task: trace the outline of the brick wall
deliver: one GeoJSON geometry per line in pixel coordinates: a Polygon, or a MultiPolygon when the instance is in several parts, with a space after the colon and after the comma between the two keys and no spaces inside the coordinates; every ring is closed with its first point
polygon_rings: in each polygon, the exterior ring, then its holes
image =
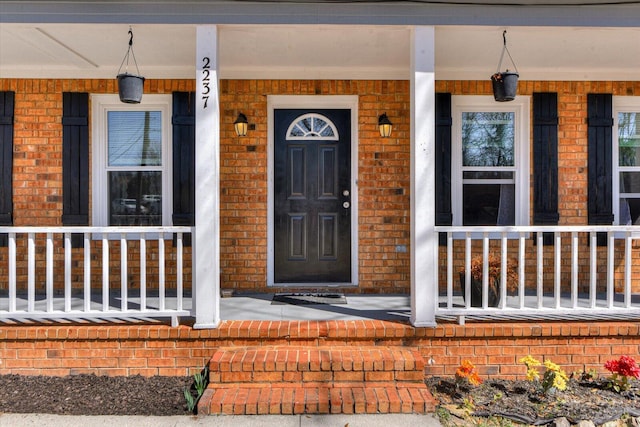
{"type": "Polygon", "coordinates": [[[267,243],[267,95],[358,95],[358,134],[359,248],[360,291],[364,293],[406,293],[409,289],[409,252],[398,248],[409,248],[409,81],[249,81],[221,81],[221,287],[241,291],[275,291],[266,287],[267,243]],[[247,137],[237,138],[232,125],[239,112],[243,112],[257,129],[248,132],[247,137]],[[377,126],[378,116],[386,111],[394,123],[393,137],[386,139],[380,138],[377,126]]]}
{"type": "Polygon", "coordinates": [[[319,321],[315,322],[225,321],[218,329],[196,330],[186,324],[175,328],[164,325],[0,326],[0,374],[45,375],[63,376],[70,374],[93,373],[99,375],[146,375],[182,376],[194,374],[204,367],[219,346],[308,345],[313,346],[360,345],[409,346],[417,348],[427,362],[426,375],[452,375],[463,360],[469,360],[476,365],[483,376],[511,379],[524,378],[525,368],[517,361],[529,353],[540,360],[550,360],[560,365],[567,373],[594,370],[602,374],[606,373],[603,366],[606,361],[626,354],[636,358],[640,353],[640,322],[573,322],[468,324],[464,326],[445,324],[432,328],[416,328],[403,324],[370,320],[366,321],[319,321]]]}
{"type": "MultiPolygon", "coordinates": [[[[409,81],[226,80],[220,83],[221,103],[221,287],[241,291],[278,291],[266,288],[267,240],[267,95],[358,95],[358,128],[359,254],[360,288],[354,291],[365,293],[408,293],[410,288],[409,247],[410,220],[409,167],[410,98],[409,81]],[[241,110],[255,126],[244,139],[234,136],[233,122],[241,110]],[[386,111],[394,124],[393,136],[388,139],[379,138],[376,117],[386,111]]],[[[16,91],[15,132],[14,207],[15,225],[61,225],[62,201],[62,91],[85,91],[91,93],[113,93],[117,91],[115,80],[36,80],[2,79],[0,89],[16,91]]],[[[586,98],[588,93],[604,92],[627,96],[640,95],[640,82],[540,82],[520,81],[519,93],[526,96],[539,91],[557,91],[559,104],[559,202],[560,224],[585,224],[587,216],[587,149],[586,98]]],[[[457,94],[491,94],[491,85],[488,81],[437,81],[435,90],[457,94]]],[[[167,93],[194,90],[194,80],[146,80],[144,93],[167,93]]],[[[0,288],[6,288],[5,253],[6,249],[0,248],[0,288]]],[[[531,252],[533,241],[527,240],[527,250],[531,252]]],[[[599,256],[599,262],[604,263],[607,257],[599,256]]],[[[586,268],[581,273],[586,279],[588,272],[586,268]]],[[[73,277],[82,277],[78,269],[73,277]]],[[[96,263],[95,273],[99,275],[99,267],[96,263]]]]}
{"type": "MultiPolygon", "coordinates": [[[[15,91],[14,130],[14,226],[60,226],[63,208],[62,191],[62,92],[87,92],[91,94],[117,93],[116,80],[44,80],[0,79],[0,91],[15,91]]],[[[170,94],[174,91],[184,91],[193,90],[194,82],[190,80],[146,80],[144,93],[170,94]]],[[[55,264],[54,273],[55,289],[64,289],[63,236],[56,236],[54,244],[55,264]]],[[[45,288],[45,250],[44,241],[38,239],[36,244],[37,276],[35,280],[37,292],[45,288]]],[[[27,272],[26,239],[18,240],[17,282],[26,290],[27,272]]],[[[102,270],[100,254],[100,242],[92,242],[92,283],[95,288],[100,288],[102,270]]],[[[172,287],[175,282],[175,254],[171,245],[167,245],[166,256],[170,263],[167,270],[167,286],[172,287]]],[[[0,248],[0,289],[7,289],[7,248],[0,248]]],[[[74,262],[72,274],[73,287],[80,290],[83,285],[83,275],[82,262],[74,262]]],[[[151,273],[148,283],[151,288],[156,287],[157,258],[146,261],[151,273]]],[[[120,270],[118,263],[111,265],[111,286],[118,286],[120,270]]],[[[138,246],[132,243],[129,247],[129,256],[133,266],[139,258],[138,246]]],[[[111,242],[110,257],[113,261],[119,258],[119,242],[111,242]]],[[[139,283],[139,276],[134,267],[130,274],[131,286],[139,283]]],[[[186,265],[185,278],[190,285],[190,266],[186,265]]],[[[82,249],[76,249],[74,259],[81,259],[82,249]]],[[[153,251],[155,243],[149,241],[149,251],[153,251]]]]}
{"type": "MultiPolygon", "coordinates": [[[[588,168],[587,113],[587,95],[591,93],[610,93],[616,96],[640,96],[640,82],[519,81],[518,95],[531,95],[535,92],[556,92],[558,96],[558,203],[559,225],[587,225],[588,184],[587,179],[588,168]]],[[[436,81],[436,92],[448,92],[454,95],[492,95],[491,81],[487,80],[482,82],[456,81],[436,81]]],[[[585,235],[579,242],[580,247],[578,280],[580,292],[587,292],[590,275],[589,244],[585,235]]],[[[605,247],[598,247],[597,252],[597,279],[602,291],[606,278],[607,251],[605,247]]],[[[618,252],[614,261],[616,290],[621,291],[624,278],[623,273],[622,242],[618,242],[618,252]]],[[[563,283],[567,284],[571,282],[571,271],[565,261],[571,258],[570,245],[563,245],[563,283]]],[[[454,257],[457,261],[455,272],[461,266],[464,259],[464,245],[457,241],[454,257]]],[[[640,253],[635,243],[632,257],[634,276],[640,274],[640,253]]],[[[534,285],[536,278],[536,267],[534,262],[527,267],[526,274],[528,286],[534,285]]],[[[531,164],[530,177],[530,223],[533,223],[533,164],[531,164]]],[[[527,239],[525,251],[529,257],[534,257],[536,252],[534,239],[527,239]]],[[[552,290],[554,285],[552,275],[545,275],[544,286],[546,291],[552,290]]],[[[446,278],[444,270],[444,259],[445,253],[441,251],[441,285],[446,286],[446,278]]],[[[550,250],[545,256],[544,263],[549,269],[553,269],[553,254],[550,250]]],[[[510,253],[517,254],[517,242],[510,242],[510,253]]],[[[634,292],[640,291],[640,281],[636,280],[632,285],[634,292]]],[[[533,159],[533,145],[529,144],[529,158],[533,159]]],[[[492,252],[499,252],[499,242],[492,242],[497,244],[493,246],[492,252]]],[[[533,138],[533,129],[529,138],[533,138]]]]}

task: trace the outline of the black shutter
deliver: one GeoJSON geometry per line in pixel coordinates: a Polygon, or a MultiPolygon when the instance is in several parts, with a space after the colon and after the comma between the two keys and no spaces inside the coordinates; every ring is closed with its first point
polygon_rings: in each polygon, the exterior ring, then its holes
{"type": "MultiPolygon", "coordinates": [[[[15,93],[10,91],[0,92],[0,226],[9,226],[13,225],[13,191],[12,187],[13,183],[12,177],[13,157],[13,133],[15,93]]],[[[7,246],[7,235],[0,235],[0,246],[7,246]]]]}
{"type": "MultiPolygon", "coordinates": [[[[195,92],[173,92],[173,115],[172,119],[173,131],[173,214],[172,219],[173,225],[179,226],[184,225],[191,226],[195,225],[195,92]]],[[[185,239],[185,244],[189,244],[190,240],[187,235],[185,239]]]]}
{"type": "Polygon", "coordinates": [[[64,92],[63,97],[63,115],[62,119],[63,131],[63,207],[62,224],[69,226],[89,225],[89,146],[88,123],[88,93],[64,92]]]}
{"type": "MultiPolygon", "coordinates": [[[[436,225],[452,225],[451,190],[451,129],[452,125],[451,108],[451,93],[436,93],[435,102],[435,113],[436,117],[435,136],[436,152],[435,167],[436,193],[435,198],[436,220],[436,225]]],[[[440,233],[439,240],[441,245],[446,245],[446,234],[440,233]]]]}
{"type": "MultiPolygon", "coordinates": [[[[588,104],[587,109],[588,123],[588,224],[593,225],[609,225],[613,223],[614,219],[612,207],[612,128],[613,124],[612,109],[612,94],[588,94],[588,104]]],[[[602,233],[598,234],[598,245],[606,245],[606,236],[602,233]]]]}
{"type": "MultiPolygon", "coordinates": [[[[559,220],[558,207],[558,126],[557,93],[533,93],[533,147],[534,191],[534,201],[533,224],[538,225],[557,225],[559,220]]],[[[543,241],[545,245],[553,244],[553,235],[545,232],[543,241]]]]}

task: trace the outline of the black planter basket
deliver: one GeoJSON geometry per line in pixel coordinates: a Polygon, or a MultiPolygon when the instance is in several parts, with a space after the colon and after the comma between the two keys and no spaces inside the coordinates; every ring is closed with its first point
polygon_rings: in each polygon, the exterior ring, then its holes
{"type": "Polygon", "coordinates": [[[118,86],[120,101],[126,103],[140,103],[142,97],[145,78],[140,76],[139,76],[126,73],[117,75],[118,86]]]}
{"type": "Polygon", "coordinates": [[[516,98],[518,80],[519,76],[517,68],[507,48],[506,35],[506,29],[503,33],[503,48],[496,72],[491,77],[494,97],[495,101],[500,102],[512,101],[516,98]],[[508,68],[503,72],[500,71],[505,52],[507,53],[516,72],[510,72],[508,68]]]}
{"type": "Polygon", "coordinates": [[[513,101],[516,97],[519,74],[518,73],[506,72],[497,73],[491,76],[491,79],[493,88],[494,100],[500,102],[513,101]]]}
{"type": "MultiPolygon", "coordinates": [[[[489,277],[490,282],[488,288],[488,300],[487,307],[497,307],[500,300],[499,288],[500,290],[499,279],[489,277]]],[[[482,287],[482,281],[472,278],[471,279],[471,296],[470,307],[482,307],[482,298],[483,294],[482,287]]],[[[460,281],[463,298],[466,298],[466,290],[465,273],[460,273],[460,281]]]]}

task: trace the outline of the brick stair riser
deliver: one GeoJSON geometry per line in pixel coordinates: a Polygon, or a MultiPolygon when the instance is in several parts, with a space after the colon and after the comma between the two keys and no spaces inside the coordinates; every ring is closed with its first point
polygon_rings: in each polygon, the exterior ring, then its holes
{"type": "Polygon", "coordinates": [[[377,387],[322,387],[310,388],[288,387],[221,388],[207,390],[211,395],[208,407],[199,407],[199,414],[254,415],[281,414],[348,414],[401,413],[423,413],[435,410],[429,393],[417,388],[398,388],[386,386],[377,387]]]}
{"type": "Polygon", "coordinates": [[[424,361],[418,352],[409,348],[377,346],[332,347],[266,346],[262,347],[241,347],[219,348],[210,360],[210,384],[199,404],[199,413],[238,414],[299,414],[414,413],[422,413],[434,410],[434,401],[424,383],[424,361]]]}

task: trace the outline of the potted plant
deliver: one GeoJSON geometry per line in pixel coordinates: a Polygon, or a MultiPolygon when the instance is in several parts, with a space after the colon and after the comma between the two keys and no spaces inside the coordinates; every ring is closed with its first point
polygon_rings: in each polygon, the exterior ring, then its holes
{"type": "Polygon", "coordinates": [[[504,72],[496,72],[491,77],[494,99],[499,102],[513,101],[516,97],[519,74],[515,72],[510,72],[508,69],[504,72]]]}
{"type": "Polygon", "coordinates": [[[117,75],[119,95],[120,101],[126,103],[140,103],[142,97],[145,78],[141,76],[126,73],[122,73],[117,75]]]}
{"type": "Polygon", "coordinates": [[[126,103],[140,103],[142,97],[145,78],[140,75],[133,50],[133,34],[130,28],[128,33],[130,37],[128,49],[118,72],[117,78],[119,95],[120,101],[126,103]],[[130,54],[131,55],[136,66],[137,74],[131,74],[127,72],[130,54]],[[125,73],[121,73],[122,66],[126,63],[125,73]]]}
{"type": "MultiPolygon", "coordinates": [[[[499,303],[501,292],[501,274],[502,262],[500,257],[490,254],[487,259],[488,265],[488,275],[489,279],[488,288],[488,297],[487,299],[489,307],[496,307],[499,303]]],[[[482,283],[484,264],[482,255],[476,255],[471,260],[471,267],[470,271],[471,275],[470,281],[471,285],[471,307],[482,307],[482,298],[483,294],[482,283]]],[[[514,293],[518,286],[518,275],[515,260],[507,259],[506,284],[508,293],[514,293]]],[[[464,266],[459,269],[461,287],[463,297],[466,297],[466,274],[464,266]]]]}
{"type": "Polygon", "coordinates": [[[491,77],[494,99],[499,102],[511,101],[515,99],[517,90],[517,86],[519,75],[517,71],[517,68],[508,50],[506,40],[506,29],[503,33],[503,49],[496,72],[491,77]],[[503,72],[499,71],[506,51],[516,71],[511,73],[508,68],[503,72]]]}

